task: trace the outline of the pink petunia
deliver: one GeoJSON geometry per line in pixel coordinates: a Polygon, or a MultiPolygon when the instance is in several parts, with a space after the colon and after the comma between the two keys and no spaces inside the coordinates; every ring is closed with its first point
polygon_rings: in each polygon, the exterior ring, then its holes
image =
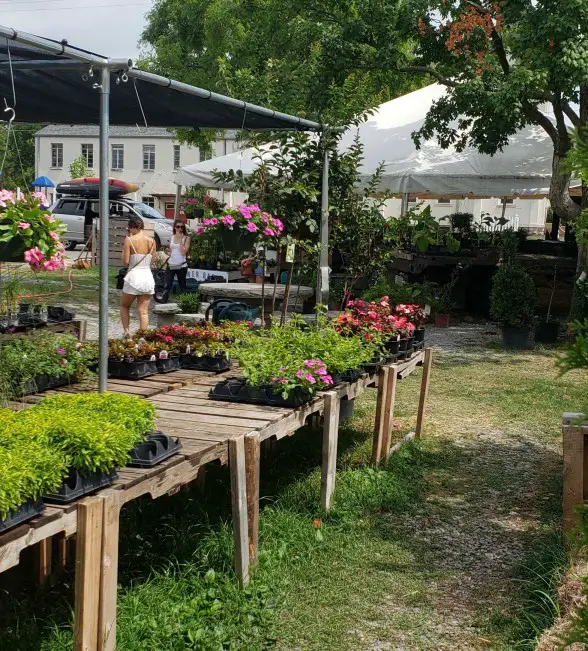
{"type": "Polygon", "coordinates": [[[313,375],[309,373],[307,373],[304,377],[305,380],[312,384],[314,384],[316,381],[313,375]]]}
{"type": "Polygon", "coordinates": [[[226,215],[222,217],[222,221],[224,225],[228,226],[232,226],[235,222],[236,220],[230,215],[226,215]]]}
{"type": "Polygon", "coordinates": [[[302,368],[301,370],[297,371],[295,375],[296,375],[296,377],[300,379],[304,376],[305,372],[302,368]]]}
{"type": "Polygon", "coordinates": [[[256,232],[258,229],[258,228],[253,222],[249,222],[246,227],[248,231],[252,232],[256,232]]]}
{"type": "Polygon", "coordinates": [[[316,371],[319,376],[323,376],[323,377],[328,375],[328,373],[325,367],[320,367],[322,368],[318,368],[317,371],[316,371]]]}
{"type": "Polygon", "coordinates": [[[332,385],[334,382],[332,376],[328,375],[322,377],[322,381],[327,385],[332,385]]]}
{"type": "Polygon", "coordinates": [[[275,231],[269,228],[265,228],[263,232],[265,236],[274,237],[275,235],[275,231]]]}

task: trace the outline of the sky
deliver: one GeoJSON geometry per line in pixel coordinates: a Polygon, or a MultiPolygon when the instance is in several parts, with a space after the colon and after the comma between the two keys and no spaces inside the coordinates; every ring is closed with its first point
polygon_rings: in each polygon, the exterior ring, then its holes
{"type": "Polygon", "coordinates": [[[72,45],[112,57],[127,57],[136,59],[139,53],[138,42],[146,21],[145,16],[153,4],[153,0],[93,0],[0,0],[0,24],[20,30],[57,40],[66,39],[72,45]]]}

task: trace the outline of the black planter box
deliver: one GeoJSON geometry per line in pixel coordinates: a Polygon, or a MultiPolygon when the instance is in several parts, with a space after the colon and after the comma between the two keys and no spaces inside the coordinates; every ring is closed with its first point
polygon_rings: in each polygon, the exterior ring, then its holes
{"type": "Polygon", "coordinates": [[[273,385],[267,385],[260,387],[252,387],[248,385],[245,378],[238,378],[221,381],[209,391],[209,397],[218,400],[275,406],[291,408],[296,408],[310,401],[312,397],[304,388],[300,387],[295,388],[290,394],[288,398],[284,399],[280,393],[275,393],[273,385]]]}
{"type": "Polygon", "coordinates": [[[75,317],[75,313],[66,309],[62,307],[58,307],[50,306],[48,309],[48,321],[52,323],[67,323],[72,321],[75,317]]]}
{"type": "Polygon", "coordinates": [[[557,343],[560,327],[559,321],[543,321],[538,323],[537,324],[535,330],[535,343],[553,344],[557,343]]]}
{"type": "Polygon", "coordinates": [[[110,485],[118,476],[115,470],[105,473],[92,473],[84,478],[77,470],[71,469],[69,474],[63,484],[56,492],[43,497],[44,501],[49,503],[64,504],[70,503],[83,496],[110,485]]]}
{"type": "Polygon", "coordinates": [[[42,393],[49,390],[69,385],[73,378],[69,377],[54,377],[46,375],[39,375],[27,382],[23,388],[22,393],[23,396],[30,395],[38,393],[42,393]]]}
{"type": "Polygon", "coordinates": [[[37,516],[46,508],[41,499],[37,500],[30,500],[21,505],[17,510],[10,513],[5,519],[0,521],[0,534],[37,516]]]}
{"type": "Polygon", "coordinates": [[[363,369],[349,369],[342,374],[341,379],[343,382],[347,382],[352,383],[357,381],[361,377],[364,372],[363,369]]]}
{"type": "Polygon", "coordinates": [[[231,365],[230,362],[224,354],[220,354],[215,356],[206,355],[200,356],[188,354],[180,355],[181,367],[185,369],[196,370],[217,373],[224,372],[230,370],[231,365]]]}
{"type": "Polygon", "coordinates": [[[169,373],[178,370],[182,368],[179,356],[171,356],[166,359],[160,359],[156,361],[156,365],[158,373],[163,374],[169,373]]]}
{"type": "Polygon", "coordinates": [[[127,465],[130,467],[141,468],[154,466],[166,460],[179,452],[182,447],[179,439],[174,439],[160,432],[156,432],[148,437],[148,439],[138,444],[131,452],[131,460],[127,465]]]}
{"type": "Polygon", "coordinates": [[[108,375],[115,378],[137,380],[152,376],[158,373],[156,362],[135,360],[131,361],[121,361],[108,359],[108,375]]]}

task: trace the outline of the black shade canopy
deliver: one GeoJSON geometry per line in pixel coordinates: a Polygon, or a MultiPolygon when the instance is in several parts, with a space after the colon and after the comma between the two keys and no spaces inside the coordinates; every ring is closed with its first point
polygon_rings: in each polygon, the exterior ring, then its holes
{"type": "Polygon", "coordinates": [[[100,120],[99,109],[99,89],[93,87],[100,79],[99,69],[107,65],[111,70],[110,123],[114,125],[144,125],[142,106],[148,126],[265,130],[321,130],[320,124],[253,105],[132,68],[132,61],[115,60],[55,41],[38,37],[0,26],[0,119],[11,117],[9,111],[3,115],[4,104],[15,109],[16,121],[64,124],[98,124],[100,120]]]}

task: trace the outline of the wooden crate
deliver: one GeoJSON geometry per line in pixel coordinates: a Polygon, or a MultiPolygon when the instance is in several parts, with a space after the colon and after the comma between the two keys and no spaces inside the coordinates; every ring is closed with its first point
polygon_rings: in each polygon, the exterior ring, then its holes
{"type": "MultiPolygon", "coordinates": [[[[123,265],[121,260],[124,241],[128,233],[127,229],[128,219],[112,218],[111,216],[109,224],[109,266],[117,267],[122,267],[123,265]]],[[[151,225],[145,227],[144,231],[147,236],[154,237],[154,231],[151,225]]],[[[96,248],[99,260],[100,242],[98,237],[96,248]]]]}

